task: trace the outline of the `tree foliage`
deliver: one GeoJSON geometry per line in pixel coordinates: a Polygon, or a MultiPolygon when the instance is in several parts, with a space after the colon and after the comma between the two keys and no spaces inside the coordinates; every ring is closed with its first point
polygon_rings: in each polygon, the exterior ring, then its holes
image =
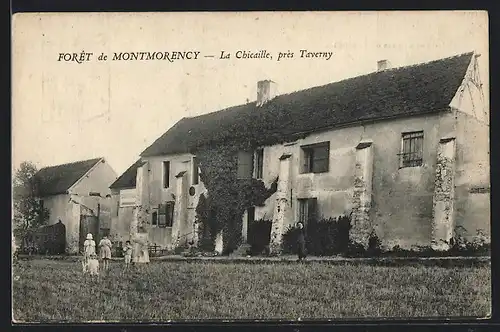
{"type": "Polygon", "coordinates": [[[211,147],[199,148],[196,152],[201,171],[200,177],[207,189],[207,197],[200,200],[197,212],[198,218],[204,222],[203,227],[209,227],[212,240],[217,232],[223,231],[224,252],[228,253],[236,249],[241,242],[242,218],[244,211],[253,206],[260,206],[277,190],[277,179],[270,188],[266,188],[264,182],[256,179],[238,179],[236,175],[238,163],[237,156],[238,151],[251,151],[253,148],[250,142],[237,143],[232,141],[231,144],[221,144],[211,147]]]}
{"type": "Polygon", "coordinates": [[[36,176],[37,170],[36,166],[32,162],[26,161],[21,163],[20,167],[16,172],[13,181],[13,201],[14,209],[13,214],[14,232],[19,236],[23,236],[26,232],[47,224],[49,217],[49,210],[42,206],[39,196],[39,181],[36,176]]]}

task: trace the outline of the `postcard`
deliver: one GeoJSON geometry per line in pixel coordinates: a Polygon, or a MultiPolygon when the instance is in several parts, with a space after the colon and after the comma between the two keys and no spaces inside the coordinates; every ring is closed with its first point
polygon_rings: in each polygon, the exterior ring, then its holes
{"type": "Polygon", "coordinates": [[[12,320],[19,323],[148,322],[223,320],[299,321],[349,319],[485,319],[491,316],[489,105],[488,14],[484,11],[362,11],[358,12],[263,12],[21,13],[13,16],[12,131],[13,218],[12,223],[12,320]]]}

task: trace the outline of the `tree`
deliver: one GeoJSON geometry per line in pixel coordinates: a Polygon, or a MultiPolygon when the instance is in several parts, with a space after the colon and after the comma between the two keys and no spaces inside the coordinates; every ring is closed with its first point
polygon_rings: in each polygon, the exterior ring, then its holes
{"type": "Polygon", "coordinates": [[[49,217],[49,210],[44,207],[39,196],[39,179],[35,176],[37,172],[36,166],[32,162],[26,161],[21,163],[20,167],[16,172],[13,181],[13,202],[14,204],[13,219],[14,232],[18,238],[23,238],[27,232],[47,224],[49,217]]]}

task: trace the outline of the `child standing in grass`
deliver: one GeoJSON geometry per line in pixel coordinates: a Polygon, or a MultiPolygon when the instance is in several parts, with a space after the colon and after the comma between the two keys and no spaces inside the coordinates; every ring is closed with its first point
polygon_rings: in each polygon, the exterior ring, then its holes
{"type": "Polygon", "coordinates": [[[104,236],[99,243],[101,258],[103,261],[103,270],[108,270],[109,268],[109,261],[111,258],[111,249],[112,245],[111,241],[106,237],[108,236],[104,236]]]}
{"type": "Polygon", "coordinates": [[[128,270],[132,259],[132,250],[133,248],[130,241],[128,239],[123,249],[125,262],[125,270],[128,270]]]}
{"type": "Polygon", "coordinates": [[[96,254],[95,246],[96,248],[95,242],[91,233],[88,233],[85,241],[84,242],[84,260],[85,264],[87,264],[91,256],[96,254]]]}
{"type": "Polygon", "coordinates": [[[91,279],[96,278],[97,280],[99,273],[99,261],[97,260],[97,256],[94,252],[89,258],[88,263],[88,271],[90,275],[91,279]]]}

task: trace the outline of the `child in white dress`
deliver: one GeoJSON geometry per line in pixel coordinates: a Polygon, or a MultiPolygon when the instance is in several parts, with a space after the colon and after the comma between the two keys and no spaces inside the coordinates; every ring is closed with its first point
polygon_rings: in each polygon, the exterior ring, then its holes
{"type": "Polygon", "coordinates": [[[128,270],[132,259],[132,252],[133,248],[130,241],[126,241],[126,243],[123,249],[125,264],[125,270],[128,270]]]}
{"type": "Polygon", "coordinates": [[[99,262],[97,258],[96,254],[92,254],[94,255],[91,255],[88,261],[88,271],[91,277],[92,279],[93,277],[98,278],[99,274],[99,262]]]}
{"type": "Polygon", "coordinates": [[[84,243],[84,262],[87,263],[91,256],[96,254],[96,250],[95,249],[96,245],[92,235],[91,233],[88,233],[86,239],[84,243]]]}

